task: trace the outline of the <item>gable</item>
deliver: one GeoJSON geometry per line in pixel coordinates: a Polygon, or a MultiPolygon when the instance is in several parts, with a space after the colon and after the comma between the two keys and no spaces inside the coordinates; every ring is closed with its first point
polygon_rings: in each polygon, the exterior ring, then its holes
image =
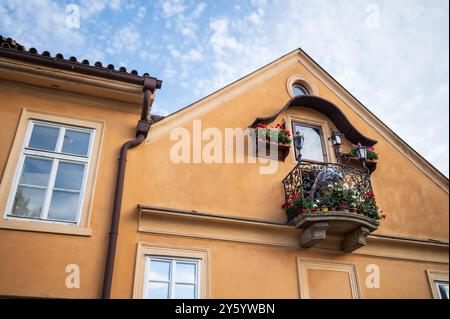
{"type": "MultiPolygon", "coordinates": [[[[351,121],[355,119],[361,120],[380,135],[402,155],[443,190],[448,194],[448,179],[380,120],[308,55],[300,48],[287,54],[246,76],[170,115],[153,125],[146,143],[151,143],[159,139],[171,131],[205,115],[243,94],[261,85],[275,76],[299,64],[303,67],[312,75],[313,79],[328,91],[321,89],[317,95],[326,99],[332,94],[340,103],[335,103],[351,121]],[[351,112],[346,112],[341,108],[348,108],[351,112]]],[[[284,104],[275,105],[272,113],[261,114],[262,111],[254,110],[254,117],[269,116],[279,110],[284,104]]],[[[314,88],[318,84],[312,84],[314,88]]]]}

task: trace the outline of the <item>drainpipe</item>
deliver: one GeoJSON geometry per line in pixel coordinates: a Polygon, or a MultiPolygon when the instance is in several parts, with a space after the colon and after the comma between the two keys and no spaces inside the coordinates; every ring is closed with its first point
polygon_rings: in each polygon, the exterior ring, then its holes
{"type": "Polygon", "coordinates": [[[137,124],[136,131],[136,138],[128,141],[123,144],[120,151],[119,163],[114,197],[114,201],[112,213],[111,227],[109,235],[109,239],[107,256],[104,276],[102,296],[103,299],[109,299],[111,291],[117,241],[121,207],[127,155],[128,150],[141,144],[147,136],[151,125],[150,121],[150,116],[151,106],[153,102],[154,94],[155,90],[161,88],[162,82],[150,77],[145,77],[143,90],[144,94],[141,117],[137,124]]]}

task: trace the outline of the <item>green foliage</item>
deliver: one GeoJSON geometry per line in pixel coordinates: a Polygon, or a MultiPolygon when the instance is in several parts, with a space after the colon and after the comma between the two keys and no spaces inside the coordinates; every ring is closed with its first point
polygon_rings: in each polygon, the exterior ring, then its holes
{"type": "MultiPolygon", "coordinates": [[[[379,159],[377,153],[376,153],[372,150],[368,148],[367,151],[367,159],[370,160],[377,160],[379,159]]],[[[357,147],[354,147],[350,150],[349,155],[353,157],[357,157],[356,148],[357,147]]]]}

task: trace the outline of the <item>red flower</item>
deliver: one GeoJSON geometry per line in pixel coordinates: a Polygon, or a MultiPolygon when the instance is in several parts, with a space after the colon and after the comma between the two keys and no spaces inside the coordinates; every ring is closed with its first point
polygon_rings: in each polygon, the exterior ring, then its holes
{"type": "Polygon", "coordinates": [[[291,203],[288,201],[286,202],[281,206],[283,209],[288,208],[291,206],[291,203]]]}
{"type": "Polygon", "coordinates": [[[368,147],[368,151],[369,150],[373,152],[375,152],[375,148],[373,146],[369,146],[371,147],[368,147]]]}
{"type": "Polygon", "coordinates": [[[367,193],[367,196],[371,197],[375,197],[374,193],[367,193]]]}
{"type": "Polygon", "coordinates": [[[290,200],[293,201],[297,199],[298,198],[298,194],[293,194],[290,196],[290,200]]]}
{"type": "Polygon", "coordinates": [[[256,126],[259,128],[266,128],[267,126],[268,125],[264,124],[261,123],[256,126]]]}
{"type": "Polygon", "coordinates": [[[285,134],[288,136],[291,136],[291,132],[289,130],[285,130],[285,134]]]}

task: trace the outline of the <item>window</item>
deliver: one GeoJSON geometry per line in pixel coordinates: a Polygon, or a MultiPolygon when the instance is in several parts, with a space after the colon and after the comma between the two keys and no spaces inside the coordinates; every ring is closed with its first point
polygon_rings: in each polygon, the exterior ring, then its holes
{"type": "MultiPolygon", "coordinates": [[[[293,133],[294,135],[298,132],[304,135],[304,145],[301,151],[302,159],[317,161],[322,162],[326,162],[326,153],[324,147],[321,130],[319,127],[311,126],[293,122],[293,133]]],[[[294,151],[297,153],[297,150],[294,151]]]]}
{"type": "Polygon", "coordinates": [[[292,87],[292,91],[294,95],[294,96],[298,96],[307,95],[309,94],[307,89],[301,85],[299,84],[294,84],[292,87]]]}
{"type": "Polygon", "coordinates": [[[288,93],[291,97],[307,95],[311,95],[318,96],[319,94],[318,90],[313,81],[301,74],[292,74],[286,81],[286,88],[288,93]]]}
{"type": "Polygon", "coordinates": [[[208,282],[209,278],[209,263],[208,259],[209,253],[209,249],[190,247],[184,247],[142,242],[138,243],[136,259],[135,273],[133,293],[133,298],[162,299],[201,299],[208,298],[209,286],[208,282]]]}
{"type": "Polygon", "coordinates": [[[449,282],[441,281],[437,281],[433,282],[435,283],[437,290],[439,298],[440,299],[449,299],[449,282]]]}
{"type": "Polygon", "coordinates": [[[431,290],[432,295],[434,299],[449,299],[449,278],[448,271],[430,270],[426,270],[431,290]]]}
{"type": "Polygon", "coordinates": [[[294,94],[294,96],[308,95],[308,90],[307,90],[302,86],[299,84],[294,84],[292,87],[292,91],[294,94]]]}
{"type": "Polygon", "coordinates": [[[171,259],[167,258],[151,257],[147,257],[146,262],[146,270],[145,281],[143,296],[148,299],[197,299],[199,296],[199,277],[198,273],[199,264],[197,260],[193,259],[181,259],[175,258],[171,259]]]}
{"type": "Polygon", "coordinates": [[[6,217],[22,219],[29,219],[78,224],[80,220],[83,197],[88,169],[94,130],[74,126],[70,126],[35,120],[30,120],[25,142],[25,146],[19,160],[12,190],[6,210],[6,217]]]}

